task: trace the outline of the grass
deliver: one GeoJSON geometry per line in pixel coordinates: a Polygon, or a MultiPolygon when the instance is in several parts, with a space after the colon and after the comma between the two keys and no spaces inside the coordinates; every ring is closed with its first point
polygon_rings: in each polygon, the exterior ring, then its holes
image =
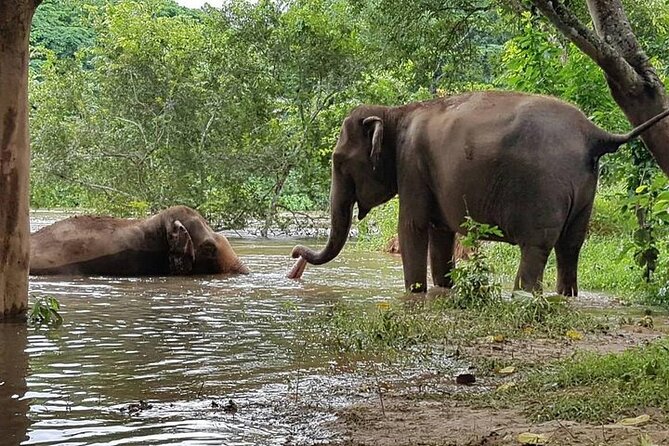
{"type": "Polygon", "coordinates": [[[447,296],[438,296],[417,301],[399,299],[375,304],[366,304],[343,302],[337,303],[327,311],[309,319],[307,324],[316,341],[341,354],[414,354],[418,352],[429,352],[435,344],[446,344],[454,346],[488,336],[508,338],[533,337],[564,338],[568,330],[588,332],[601,328],[601,319],[578,312],[562,301],[553,301],[540,297],[525,295],[509,299],[502,299],[483,305],[462,309],[455,300],[447,296]]]}
{"type": "Polygon", "coordinates": [[[669,341],[662,340],[643,347],[634,348],[618,354],[609,354],[581,353],[568,360],[554,363],[530,373],[525,383],[517,386],[514,392],[506,396],[508,405],[525,407],[530,416],[539,420],[563,419],[601,423],[617,421],[620,417],[635,416],[653,409],[669,411],[669,341]]]}
{"type": "MultiPolygon", "coordinates": [[[[631,250],[625,250],[631,243],[630,237],[626,235],[611,236],[591,235],[584,243],[579,262],[578,280],[580,290],[598,291],[614,295],[629,302],[640,302],[667,306],[669,302],[669,281],[666,272],[669,268],[669,246],[661,246],[660,259],[665,259],[658,268],[658,275],[653,283],[647,284],[641,278],[642,270],[635,265],[631,250]]],[[[512,284],[520,258],[518,248],[504,243],[487,243],[484,248],[485,253],[491,264],[495,265],[495,271],[502,283],[508,286],[512,284]]],[[[544,290],[554,290],[556,282],[556,271],[555,256],[551,253],[544,275],[544,290]]]]}
{"type": "MultiPolygon", "coordinates": [[[[581,252],[579,264],[579,288],[595,291],[604,291],[614,293],[622,297],[633,298],[643,287],[640,281],[641,270],[634,266],[631,252],[624,250],[629,241],[629,237],[591,235],[586,241],[581,252]]],[[[488,243],[485,247],[485,254],[496,267],[496,272],[500,277],[503,283],[512,283],[520,258],[519,249],[515,246],[502,243],[488,243]]],[[[548,290],[555,288],[557,271],[554,252],[549,258],[544,277],[544,287],[548,290]]]]}

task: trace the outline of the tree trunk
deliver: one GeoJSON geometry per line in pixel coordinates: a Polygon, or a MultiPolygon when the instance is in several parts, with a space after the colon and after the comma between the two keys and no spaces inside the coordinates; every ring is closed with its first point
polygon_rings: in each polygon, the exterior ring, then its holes
{"type": "MultiPolygon", "coordinates": [[[[595,33],[579,21],[578,17],[561,2],[549,0],[530,0],[552,24],[586,54],[597,63],[604,72],[613,98],[633,125],[638,125],[669,106],[664,86],[646,55],[637,42],[620,0],[587,0],[587,6],[595,28],[595,33]]],[[[643,134],[642,139],[665,174],[669,175],[669,120],[663,120],[643,134]]]]}
{"type": "Polygon", "coordinates": [[[293,167],[289,166],[284,169],[284,170],[279,176],[273,190],[273,194],[266,216],[264,225],[261,231],[261,235],[263,238],[267,238],[273,221],[274,221],[276,215],[278,203],[283,189],[293,167]]]}
{"type": "Polygon", "coordinates": [[[28,77],[29,35],[33,13],[39,2],[35,0],[0,0],[0,204],[0,276],[0,321],[22,316],[27,306],[29,258],[29,169],[30,157],[28,127],[28,104],[27,99],[28,77]]]}

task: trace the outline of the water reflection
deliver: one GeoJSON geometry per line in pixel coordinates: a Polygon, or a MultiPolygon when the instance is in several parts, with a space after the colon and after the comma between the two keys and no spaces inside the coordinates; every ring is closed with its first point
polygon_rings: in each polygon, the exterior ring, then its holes
{"type": "MultiPolygon", "coordinates": [[[[65,323],[61,329],[54,331],[29,329],[23,346],[11,348],[15,355],[25,350],[23,366],[10,381],[19,384],[25,376],[28,392],[15,402],[21,404],[31,421],[26,445],[82,445],[171,444],[198,445],[313,444],[328,437],[320,422],[331,416],[329,410],[350,395],[351,377],[340,373],[330,376],[331,357],[305,346],[291,327],[296,312],[313,312],[340,299],[373,300],[399,295],[403,288],[401,266],[398,258],[381,254],[347,251],[329,265],[308,268],[301,282],[283,278],[293,261],[287,257],[295,241],[232,240],[233,246],[253,272],[249,275],[224,277],[102,278],[32,277],[31,290],[34,295],[54,295],[60,300],[65,323]],[[142,399],[150,403],[151,408],[129,415],[125,407],[142,399]],[[240,408],[234,415],[220,409],[231,398],[240,408]],[[26,353],[31,365],[27,372],[26,353]]],[[[0,332],[0,341],[7,344],[12,338],[0,332]]]]}
{"type": "Polygon", "coordinates": [[[0,325],[0,431],[1,435],[0,444],[18,444],[27,438],[29,402],[30,396],[26,394],[27,390],[26,379],[28,372],[28,355],[25,350],[28,343],[28,332],[24,324],[5,323],[0,325]]]}

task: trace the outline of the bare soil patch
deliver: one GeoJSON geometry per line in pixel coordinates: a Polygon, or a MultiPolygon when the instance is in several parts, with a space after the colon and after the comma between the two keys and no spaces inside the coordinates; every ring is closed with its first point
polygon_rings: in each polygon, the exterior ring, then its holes
{"type": "Polygon", "coordinates": [[[600,354],[611,353],[619,353],[629,348],[643,345],[661,338],[666,334],[664,325],[654,328],[649,328],[636,325],[623,325],[614,331],[607,333],[591,333],[583,334],[583,339],[575,341],[567,339],[511,339],[498,343],[483,339],[463,348],[465,357],[474,358],[481,357],[533,363],[564,359],[572,356],[579,351],[595,352],[600,354]]]}
{"type": "MultiPolygon", "coordinates": [[[[521,445],[517,438],[520,433],[529,432],[546,435],[549,445],[669,445],[669,427],[663,413],[651,413],[651,422],[641,427],[625,427],[618,425],[597,425],[567,421],[532,422],[523,415],[523,407],[511,409],[497,409],[489,407],[478,407],[465,396],[467,392],[480,393],[495,389],[503,380],[499,376],[478,377],[475,386],[456,386],[454,377],[428,373],[413,380],[384,388],[383,407],[378,396],[338,411],[338,418],[330,427],[340,433],[343,439],[342,444],[349,446],[452,445],[521,445]]],[[[482,339],[460,348],[462,359],[475,363],[477,359],[497,359],[537,365],[569,357],[580,351],[603,353],[618,353],[632,347],[643,345],[666,336],[669,325],[666,315],[651,315],[650,323],[642,310],[623,307],[611,299],[591,294],[572,303],[581,311],[614,310],[623,323],[603,332],[583,334],[583,339],[512,339],[501,342],[482,339]]]]}
{"type": "Polygon", "coordinates": [[[343,433],[344,439],[343,444],[349,446],[397,446],[432,445],[436,446],[513,445],[519,445],[518,434],[528,432],[545,435],[550,445],[639,445],[642,438],[656,445],[669,444],[669,427],[660,422],[653,422],[641,427],[624,427],[616,425],[595,425],[565,421],[553,421],[541,423],[531,423],[517,410],[498,410],[487,408],[474,408],[450,401],[413,401],[402,398],[387,398],[385,402],[385,416],[378,404],[369,403],[356,405],[341,412],[333,427],[343,433]]]}

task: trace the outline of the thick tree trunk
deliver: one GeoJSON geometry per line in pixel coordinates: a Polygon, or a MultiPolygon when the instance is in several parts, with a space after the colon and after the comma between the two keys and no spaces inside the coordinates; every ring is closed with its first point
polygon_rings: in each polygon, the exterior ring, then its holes
{"type": "MultiPolygon", "coordinates": [[[[549,0],[530,0],[552,24],[601,67],[605,74],[612,96],[633,125],[638,125],[669,106],[669,100],[666,95],[664,86],[635,37],[620,0],[587,0],[587,6],[595,28],[594,33],[587,27],[561,2],[549,0]]],[[[642,139],[664,172],[669,176],[669,120],[663,120],[643,134],[642,139]]]]}
{"type": "Polygon", "coordinates": [[[0,0],[0,320],[15,318],[23,314],[27,306],[29,258],[29,168],[30,158],[28,128],[28,106],[27,99],[29,40],[29,33],[33,14],[38,2],[34,0],[0,0]]]}
{"type": "MultiPolygon", "coordinates": [[[[636,76],[632,79],[618,80],[618,73],[605,71],[608,84],[613,97],[633,125],[638,125],[660,112],[669,106],[669,101],[666,96],[664,86],[650,62],[648,57],[638,43],[627,18],[620,0],[588,0],[587,5],[598,36],[611,45],[634,70],[636,76]]],[[[669,122],[666,120],[659,123],[645,133],[642,139],[653,155],[664,172],[669,175],[669,122]]]]}

